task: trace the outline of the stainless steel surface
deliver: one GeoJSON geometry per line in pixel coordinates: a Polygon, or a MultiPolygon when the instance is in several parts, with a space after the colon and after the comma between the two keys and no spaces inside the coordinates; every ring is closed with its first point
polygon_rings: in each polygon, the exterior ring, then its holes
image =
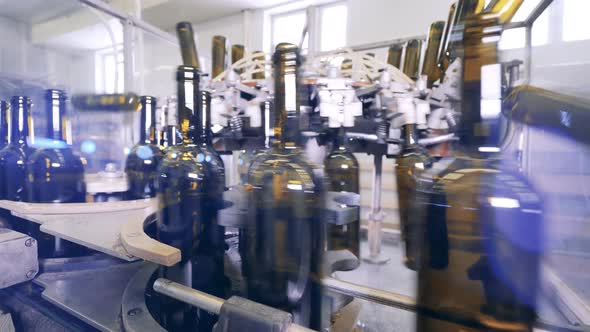
{"type": "MultiPolygon", "coordinates": [[[[115,332],[122,331],[121,304],[124,292],[130,280],[145,263],[124,263],[107,266],[100,265],[94,269],[91,262],[86,267],[79,270],[64,272],[43,273],[33,282],[45,288],[41,296],[46,300],[97,329],[102,331],[115,332]]],[[[67,261],[62,265],[67,268],[67,261]]]]}
{"type": "Polygon", "coordinates": [[[27,235],[5,228],[0,228],[0,290],[19,283],[29,281],[34,278],[38,271],[37,241],[27,235]]]}
{"type": "Polygon", "coordinates": [[[344,225],[360,220],[360,195],[354,193],[328,192],[326,195],[326,212],[325,221],[335,225],[344,225]]]}
{"type": "Polygon", "coordinates": [[[162,278],[158,278],[155,282],[153,287],[155,291],[162,294],[205,310],[212,313],[219,314],[224,301],[223,299],[205,293],[162,278]]]}
{"type": "Polygon", "coordinates": [[[122,313],[123,325],[126,332],[165,332],[165,329],[160,326],[151,315],[147,307],[145,293],[150,279],[158,267],[154,264],[146,264],[130,280],[124,292],[121,305],[122,313]]]}

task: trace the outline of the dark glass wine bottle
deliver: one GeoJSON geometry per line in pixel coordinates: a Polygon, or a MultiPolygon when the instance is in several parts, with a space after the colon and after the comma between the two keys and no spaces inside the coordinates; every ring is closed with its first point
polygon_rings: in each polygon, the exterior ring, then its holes
{"type": "MultiPolygon", "coordinates": [[[[339,131],[331,152],[326,158],[324,163],[326,175],[328,179],[328,183],[327,190],[335,192],[342,192],[359,193],[359,165],[357,159],[347,148],[347,141],[345,132],[342,127],[339,131]]],[[[327,224],[327,246],[328,250],[348,250],[360,259],[360,219],[355,222],[341,226],[337,225],[327,224]]]]}
{"type": "Polygon", "coordinates": [[[456,13],[457,3],[453,3],[450,8],[448,17],[446,23],[442,41],[441,42],[438,58],[438,66],[441,82],[444,78],[445,73],[449,66],[448,59],[447,48],[448,50],[448,43],[450,43],[454,21],[456,13]]]}
{"type": "Polygon", "coordinates": [[[401,69],[401,62],[403,50],[403,45],[399,44],[396,44],[389,47],[388,52],[387,63],[399,69],[401,69]]]}
{"type": "Polygon", "coordinates": [[[247,185],[249,209],[248,225],[243,231],[243,271],[246,279],[249,299],[294,313],[296,322],[305,326],[318,327],[321,323],[321,296],[320,287],[312,282],[311,275],[321,276],[320,264],[324,245],[321,211],[323,204],[323,184],[314,174],[314,167],[306,160],[298,143],[299,133],[299,96],[298,71],[301,60],[299,50],[294,44],[278,44],[273,58],[275,90],[275,121],[274,136],[276,140],[275,146],[256,161],[250,168],[247,185]]]}
{"type": "Polygon", "coordinates": [[[214,36],[212,42],[212,78],[214,78],[221,74],[226,68],[227,64],[227,51],[226,47],[227,41],[224,36],[214,36]]]}
{"type": "MultiPolygon", "coordinates": [[[[236,44],[232,46],[231,51],[231,63],[234,64],[244,58],[245,53],[245,49],[243,45],[236,44]]],[[[242,71],[238,72],[241,73],[241,72],[242,71]]]]}
{"type": "Polygon", "coordinates": [[[194,34],[191,22],[179,22],[176,26],[176,30],[181,50],[182,59],[184,65],[200,69],[200,63],[198,54],[195,43],[194,34]]]}
{"type": "MultiPolygon", "coordinates": [[[[66,94],[59,90],[46,90],[45,97],[46,137],[43,141],[44,147],[37,150],[29,157],[27,164],[27,193],[29,202],[38,203],[82,203],[86,201],[86,188],[84,178],[84,164],[79,156],[74,153],[71,147],[72,143],[66,109],[66,94]]],[[[41,233],[36,226],[31,230],[39,242],[39,257],[52,257],[68,255],[74,255],[80,248],[72,243],[41,233]]]]}
{"type": "Polygon", "coordinates": [[[0,188],[2,191],[1,196],[3,199],[15,201],[27,201],[26,188],[26,163],[29,156],[33,153],[33,149],[28,146],[27,141],[29,134],[31,101],[28,97],[22,96],[16,96],[11,98],[10,114],[10,142],[0,153],[0,188]]]}
{"type": "MultiPolygon", "coordinates": [[[[181,66],[177,72],[178,106],[178,118],[182,141],[179,145],[170,145],[165,151],[165,156],[161,163],[157,185],[157,194],[160,206],[157,215],[157,240],[181,250],[182,261],[173,267],[162,268],[160,272],[161,276],[191,287],[193,282],[192,259],[198,250],[205,223],[204,204],[207,193],[207,172],[202,153],[194,139],[196,124],[196,115],[198,104],[200,71],[193,67],[181,66]]],[[[163,300],[160,321],[165,328],[176,331],[184,330],[196,327],[196,313],[188,306],[175,301],[163,300]]]]}
{"type": "Polygon", "coordinates": [[[85,202],[86,196],[84,177],[84,166],[80,157],[75,155],[71,147],[71,139],[66,111],[66,94],[59,90],[46,90],[45,95],[45,112],[47,127],[46,137],[48,146],[37,150],[29,158],[27,164],[28,197],[30,202],[43,203],[78,203],[85,202]]]}
{"type": "Polygon", "coordinates": [[[149,96],[142,96],[140,99],[141,108],[140,125],[140,141],[132,149],[127,158],[125,169],[129,184],[128,199],[141,199],[156,197],[156,183],[158,176],[158,170],[159,164],[163,156],[163,150],[157,145],[156,130],[156,106],[157,102],[156,98],[149,96]]]}
{"type": "Polygon", "coordinates": [[[532,331],[536,313],[540,260],[543,250],[543,206],[539,196],[511,160],[500,153],[505,134],[501,126],[506,112],[496,109],[497,115],[486,113],[482,116],[482,98],[490,98],[482,93],[482,81],[489,85],[491,80],[499,92],[501,83],[497,41],[502,31],[502,23],[520,7],[522,0],[506,2],[506,6],[493,11],[471,16],[463,21],[463,37],[458,42],[458,53],[463,55],[463,79],[458,153],[452,158],[444,158],[429,170],[421,173],[417,183],[416,198],[409,217],[420,242],[419,259],[414,258],[418,271],[418,305],[437,311],[444,310],[478,318],[483,327],[467,327],[418,316],[417,331],[532,331]],[[494,75],[482,77],[482,73],[497,70],[494,75]]]}
{"type": "MultiPolygon", "coordinates": [[[[263,70],[262,72],[258,72],[253,74],[252,77],[253,79],[258,80],[263,80],[266,78],[266,74],[263,70]]],[[[261,54],[257,56],[256,55],[255,60],[259,61],[263,63],[265,62],[265,57],[262,51],[258,51],[254,53],[256,53],[261,54]]]]}
{"type": "MultiPolygon", "coordinates": [[[[223,193],[225,189],[225,170],[223,161],[213,146],[212,139],[213,134],[211,130],[211,94],[207,91],[201,91],[196,116],[197,124],[195,141],[200,151],[197,157],[197,161],[204,164],[206,173],[206,183],[207,193],[203,200],[202,225],[199,246],[192,259],[194,270],[200,272],[193,274],[193,288],[203,291],[214,296],[223,297],[226,281],[224,275],[224,262],[225,246],[224,227],[218,225],[217,219],[218,211],[223,207],[223,193]]],[[[217,316],[199,310],[199,330],[207,331],[212,329],[217,320],[217,316]]]]}
{"type": "Polygon", "coordinates": [[[441,41],[445,24],[444,20],[433,23],[430,28],[426,51],[424,61],[422,72],[423,75],[427,75],[427,79],[428,87],[431,88],[435,82],[440,79],[440,71],[438,67],[438,58],[441,41]]]}
{"type": "Polygon", "coordinates": [[[9,106],[7,102],[0,100],[0,149],[3,149],[9,142],[9,106]]]}
{"type": "Polygon", "coordinates": [[[420,71],[419,70],[421,54],[422,54],[422,44],[423,44],[421,40],[414,39],[409,41],[406,47],[406,54],[405,52],[403,71],[407,76],[414,80],[418,80],[420,71]]]}

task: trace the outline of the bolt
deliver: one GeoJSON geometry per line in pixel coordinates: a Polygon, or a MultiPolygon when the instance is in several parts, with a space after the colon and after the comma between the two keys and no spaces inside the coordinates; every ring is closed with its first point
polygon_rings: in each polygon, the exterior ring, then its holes
{"type": "Polygon", "coordinates": [[[25,241],[25,246],[28,247],[32,247],[35,242],[36,241],[32,238],[30,238],[25,241]]]}
{"type": "Polygon", "coordinates": [[[127,314],[129,316],[135,316],[142,313],[142,309],[140,308],[134,308],[130,310],[129,310],[127,314]]]}
{"type": "Polygon", "coordinates": [[[36,270],[31,270],[27,272],[26,277],[28,279],[30,279],[34,277],[37,272],[36,270]]]}

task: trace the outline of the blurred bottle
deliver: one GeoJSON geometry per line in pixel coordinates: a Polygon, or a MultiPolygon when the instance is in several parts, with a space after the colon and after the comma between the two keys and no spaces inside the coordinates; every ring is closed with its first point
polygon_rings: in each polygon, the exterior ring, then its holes
{"type": "MultiPolygon", "coordinates": [[[[346,133],[343,128],[340,128],[330,154],[326,158],[324,163],[326,175],[328,180],[327,191],[342,192],[359,193],[359,165],[355,156],[348,150],[347,145],[346,133]]],[[[360,219],[351,223],[339,226],[327,223],[327,246],[328,250],[348,250],[360,259],[360,219]]]]}
{"type": "Polygon", "coordinates": [[[299,50],[295,45],[282,43],[278,45],[273,56],[275,85],[275,123],[274,134],[276,142],[273,148],[258,159],[250,168],[248,179],[249,224],[243,231],[241,239],[243,247],[243,271],[246,279],[249,299],[294,313],[296,322],[305,326],[315,327],[321,325],[321,287],[313,283],[311,275],[321,276],[320,266],[324,245],[321,213],[323,194],[322,182],[314,174],[314,167],[305,160],[303,149],[298,145],[299,133],[299,95],[298,72],[301,61],[299,50]]]}
{"type": "MultiPolygon", "coordinates": [[[[231,51],[231,61],[232,65],[244,58],[245,53],[245,49],[243,45],[236,44],[232,46],[231,51]]],[[[238,73],[241,74],[243,70],[239,70],[238,73]]]]}
{"type": "Polygon", "coordinates": [[[403,45],[401,44],[396,44],[389,47],[388,52],[387,63],[399,69],[403,69],[401,67],[401,62],[403,50],[403,45]]]}
{"type": "Polygon", "coordinates": [[[417,269],[419,265],[419,259],[421,240],[420,234],[414,233],[424,228],[410,223],[410,211],[411,207],[414,202],[418,179],[422,172],[432,166],[432,162],[426,150],[418,144],[418,133],[416,117],[416,110],[413,97],[400,97],[397,101],[397,111],[402,114],[403,120],[402,135],[403,133],[403,141],[399,155],[396,161],[396,180],[398,192],[400,222],[402,237],[404,241],[406,254],[404,262],[408,268],[417,269]]]}
{"type": "Polygon", "coordinates": [[[33,153],[33,149],[28,146],[27,141],[29,133],[31,101],[28,97],[22,96],[16,96],[11,98],[10,114],[10,142],[4,149],[0,151],[0,186],[2,199],[17,201],[27,201],[26,188],[26,163],[29,156],[33,153]]]}
{"type": "Polygon", "coordinates": [[[9,110],[9,106],[7,102],[0,100],[0,150],[7,146],[9,142],[9,118],[10,114],[9,110]]]}
{"type": "Polygon", "coordinates": [[[127,158],[125,170],[128,179],[129,187],[128,195],[130,199],[141,199],[156,197],[156,183],[158,176],[158,168],[163,155],[162,149],[157,145],[156,128],[156,106],[157,102],[156,98],[149,96],[142,96],[140,99],[141,108],[140,125],[140,140],[138,144],[133,147],[127,158]]]}
{"type": "Polygon", "coordinates": [[[437,64],[440,74],[441,82],[444,77],[445,73],[449,66],[448,59],[447,49],[450,42],[455,17],[456,13],[457,3],[453,3],[450,8],[448,17],[446,22],[444,31],[438,55],[437,64]]]}
{"type": "MultiPolygon", "coordinates": [[[[204,209],[207,193],[207,171],[203,154],[194,138],[196,113],[198,108],[199,84],[200,71],[194,67],[180,66],[177,71],[178,107],[178,119],[182,140],[179,145],[170,145],[165,151],[165,156],[161,163],[157,185],[157,194],[160,206],[157,219],[157,240],[181,250],[182,261],[173,267],[162,267],[160,272],[161,276],[192,288],[194,274],[191,260],[198,250],[206,222],[204,209]]],[[[178,331],[196,328],[196,312],[188,305],[175,301],[162,299],[160,323],[169,330],[178,331]]]]}
{"type": "Polygon", "coordinates": [[[420,60],[422,52],[422,47],[423,41],[415,39],[409,41],[406,47],[406,52],[405,54],[403,71],[407,76],[414,80],[418,80],[420,73],[420,60]]]}
{"type": "Polygon", "coordinates": [[[226,47],[228,42],[224,36],[214,36],[212,40],[212,78],[216,78],[218,76],[223,72],[224,72],[227,66],[227,51],[226,47]]]}
{"type": "MultiPolygon", "coordinates": [[[[217,218],[218,211],[223,207],[223,193],[225,189],[225,171],[223,161],[213,146],[211,126],[211,96],[209,92],[203,90],[199,95],[199,103],[195,119],[197,120],[195,141],[200,151],[197,156],[197,161],[204,164],[206,172],[206,188],[207,192],[202,205],[201,235],[197,251],[192,259],[193,265],[193,270],[199,272],[193,274],[193,287],[209,294],[220,297],[225,297],[224,290],[226,282],[224,275],[224,258],[225,248],[224,227],[218,225],[217,218]]],[[[198,330],[207,331],[212,329],[217,320],[217,316],[200,310],[198,330]]]]}
{"type": "Polygon", "coordinates": [[[439,21],[432,24],[430,28],[426,51],[424,61],[422,72],[423,75],[427,75],[427,79],[428,87],[431,88],[435,82],[440,79],[440,71],[438,67],[438,58],[441,41],[445,24],[443,21],[439,21]]]}
{"type": "MultiPolygon", "coordinates": [[[[82,203],[86,201],[86,186],[84,180],[84,165],[80,157],[73,153],[71,146],[72,142],[69,124],[66,111],[66,94],[59,90],[46,90],[45,95],[45,111],[47,130],[45,140],[38,139],[38,143],[44,146],[36,151],[29,157],[27,164],[27,187],[28,201],[36,203],[82,203]]],[[[39,254],[43,257],[61,256],[67,254],[72,256],[76,246],[72,244],[39,232],[35,229],[35,236],[39,243],[39,254]]]]}
{"type": "MultiPolygon", "coordinates": [[[[252,74],[254,75],[251,77],[256,80],[264,80],[266,77],[266,73],[263,71],[252,74]]],[[[257,51],[254,53],[261,54],[254,58],[255,60],[261,62],[263,65],[266,59],[264,53],[261,51],[257,51]]]]}
{"type": "Polygon", "coordinates": [[[200,69],[200,65],[199,58],[196,47],[192,25],[190,22],[179,22],[176,27],[177,36],[179,41],[183,63],[184,65],[200,69]]]}
{"type": "Polygon", "coordinates": [[[418,316],[417,331],[532,331],[536,313],[540,260],[543,250],[543,216],[541,199],[510,159],[501,155],[501,147],[506,135],[501,124],[506,120],[501,109],[502,72],[498,59],[497,43],[489,40],[499,40],[506,14],[514,15],[523,0],[508,1],[499,10],[468,17],[463,23],[463,38],[458,43],[458,53],[463,55],[463,79],[458,153],[452,158],[445,158],[418,176],[415,202],[409,215],[409,224],[417,228],[412,232],[420,243],[419,251],[407,253],[418,271],[418,305],[437,311],[444,311],[480,318],[481,328],[467,327],[418,316]]]}

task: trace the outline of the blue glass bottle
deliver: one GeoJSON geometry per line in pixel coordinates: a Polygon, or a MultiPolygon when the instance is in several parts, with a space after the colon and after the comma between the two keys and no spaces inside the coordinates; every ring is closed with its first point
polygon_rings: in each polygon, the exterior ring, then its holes
{"type": "Polygon", "coordinates": [[[29,130],[31,101],[28,97],[22,96],[16,96],[11,98],[10,116],[10,142],[0,153],[0,184],[1,196],[3,199],[15,201],[26,201],[26,161],[33,151],[27,144],[27,139],[29,135],[29,130]]]}
{"type": "Polygon", "coordinates": [[[32,154],[27,163],[27,185],[28,201],[38,203],[78,203],[85,202],[86,192],[84,178],[84,166],[81,158],[74,153],[71,147],[71,139],[68,128],[68,121],[66,111],[66,94],[59,90],[46,90],[45,95],[45,113],[47,126],[46,137],[42,141],[42,147],[32,154]]]}
{"type": "Polygon", "coordinates": [[[140,99],[141,109],[140,124],[141,126],[139,143],[134,146],[127,158],[125,170],[129,184],[128,199],[142,199],[156,197],[156,183],[158,175],[158,168],[163,155],[162,149],[157,145],[156,128],[156,98],[149,96],[142,96],[140,99]]]}

